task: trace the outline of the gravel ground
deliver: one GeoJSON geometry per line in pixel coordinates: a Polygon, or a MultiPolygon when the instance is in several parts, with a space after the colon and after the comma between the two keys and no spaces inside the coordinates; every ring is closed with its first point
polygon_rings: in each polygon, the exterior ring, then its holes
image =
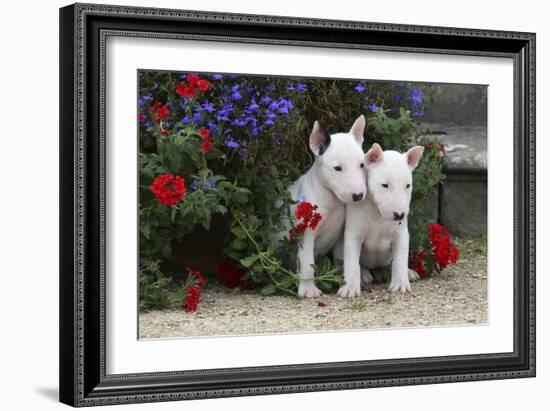
{"type": "Polygon", "coordinates": [[[263,296],[257,292],[246,292],[228,289],[211,283],[203,293],[199,310],[191,315],[180,309],[172,310],[152,311],[140,314],[139,338],[160,338],[196,336],[257,334],[404,327],[480,324],[487,323],[487,263],[485,246],[471,240],[460,242],[461,257],[459,263],[428,279],[422,279],[412,284],[412,292],[405,295],[389,293],[386,284],[375,284],[368,290],[363,291],[361,297],[353,299],[340,299],[334,294],[324,295],[320,298],[307,300],[284,296],[263,296]]]}

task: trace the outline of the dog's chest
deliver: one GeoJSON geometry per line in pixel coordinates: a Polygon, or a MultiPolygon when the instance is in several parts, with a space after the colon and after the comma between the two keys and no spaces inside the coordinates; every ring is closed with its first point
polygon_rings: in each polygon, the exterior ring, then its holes
{"type": "Polygon", "coordinates": [[[387,222],[375,222],[369,225],[369,228],[362,247],[361,262],[366,267],[371,268],[384,267],[391,263],[392,257],[392,243],[397,230],[397,224],[393,222],[387,222]]]}
{"type": "Polygon", "coordinates": [[[336,243],[342,234],[345,221],[345,207],[337,207],[329,211],[321,208],[322,222],[317,229],[315,244],[315,254],[317,255],[326,254],[336,243]]]}

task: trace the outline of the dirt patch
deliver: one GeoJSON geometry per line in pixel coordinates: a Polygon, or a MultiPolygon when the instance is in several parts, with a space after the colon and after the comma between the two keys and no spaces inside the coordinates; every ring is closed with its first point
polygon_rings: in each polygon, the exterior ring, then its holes
{"type": "Polygon", "coordinates": [[[258,292],[246,292],[228,289],[216,284],[210,284],[203,293],[199,310],[191,314],[179,309],[146,312],[140,314],[139,338],[155,338],[224,335],[236,335],[383,328],[482,324],[487,322],[487,270],[486,247],[478,241],[469,240],[460,242],[461,258],[459,263],[428,279],[422,279],[412,284],[412,293],[404,295],[389,293],[386,284],[377,284],[362,292],[361,297],[353,299],[342,299],[333,294],[325,295],[318,299],[305,300],[287,296],[263,296],[258,292]]]}

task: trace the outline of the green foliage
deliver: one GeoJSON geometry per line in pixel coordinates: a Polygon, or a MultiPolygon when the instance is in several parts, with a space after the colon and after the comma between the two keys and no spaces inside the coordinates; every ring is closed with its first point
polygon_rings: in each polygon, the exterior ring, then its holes
{"type": "Polygon", "coordinates": [[[169,288],[172,283],[172,279],[164,276],[160,269],[159,265],[160,261],[148,261],[143,264],[139,274],[139,306],[141,311],[145,311],[153,309],[163,309],[169,306],[173,302],[169,292],[169,288]]]}
{"type": "MultiPolygon", "coordinates": [[[[224,253],[246,270],[245,280],[260,287],[262,294],[269,295],[276,293],[296,294],[298,277],[292,270],[299,241],[288,242],[286,237],[293,224],[290,199],[287,187],[311,166],[313,157],[309,149],[308,138],[313,122],[318,120],[331,132],[347,131],[361,113],[367,116],[365,151],[376,141],[385,149],[406,150],[415,144],[431,144],[415,173],[411,215],[414,219],[413,229],[425,227],[426,220],[422,215],[424,204],[442,178],[438,142],[424,139],[415,118],[423,113],[431,99],[431,86],[422,84],[386,82],[361,82],[340,80],[242,76],[225,76],[219,81],[209,74],[201,74],[201,78],[209,79],[209,88],[188,99],[176,94],[176,88],[187,78],[183,73],[142,71],[140,75],[139,128],[139,181],[140,257],[142,269],[140,276],[140,302],[142,309],[166,306],[170,279],[162,276],[157,260],[170,258],[174,242],[190,239],[197,228],[210,230],[213,217],[221,221],[226,231],[224,253]],[[158,176],[168,173],[183,177],[187,191],[182,201],[172,206],[160,204],[151,191],[150,186],[158,176]],[[201,149],[204,138],[198,130],[206,126],[212,134],[211,149],[201,149]],[[161,120],[155,117],[155,107],[157,103],[166,107],[168,115],[161,120]],[[224,110],[232,117],[227,121],[217,114],[224,110]],[[266,97],[271,101],[258,108],[261,103],[266,97]],[[270,108],[276,100],[280,108],[270,108]],[[214,105],[214,111],[209,111],[208,104],[214,105]]],[[[314,265],[316,283],[324,292],[330,292],[342,283],[342,270],[325,256],[314,265]]],[[[418,241],[410,246],[418,247],[425,242],[425,234],[418,241]]]]}

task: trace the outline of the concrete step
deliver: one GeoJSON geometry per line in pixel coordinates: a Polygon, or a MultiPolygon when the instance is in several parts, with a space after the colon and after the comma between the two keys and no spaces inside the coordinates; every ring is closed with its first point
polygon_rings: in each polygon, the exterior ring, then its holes
{"type": "Polygon", "coordinates": [[[454,235],[460,237],[486,235],[487,229],[487,129],[486,125],[472,126],[427,123],[421,125],[431,130],[430,134],[438,137],[444,145],[447,152],[443,159],[443,171],[447,178],[440,185],[437,197],[437,221],[444,226],[454,235]]]}

